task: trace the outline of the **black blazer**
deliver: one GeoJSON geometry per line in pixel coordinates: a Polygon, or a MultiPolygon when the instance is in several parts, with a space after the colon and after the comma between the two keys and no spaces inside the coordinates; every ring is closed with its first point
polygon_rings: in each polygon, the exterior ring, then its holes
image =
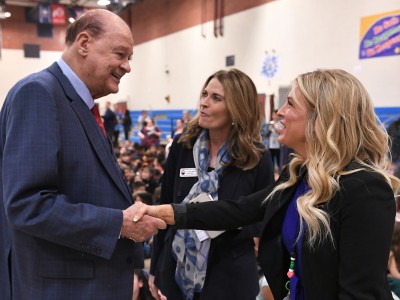
{"type": "MultiPolygon", "coordinates": [[[[257,265],[257,261],[255,255],[253,237],[257,235],[254,231],[255,226],[247,226],[241,229],[233,229],[212,240],[210,250],[205,284],[200,299],[254,300],[259,291],[257,265]]],[[[274,180],[273,176],[272,161],[268,150],[263,155],[259,165],[253,169],[245,172],[233,167],[228,167],[220,177],[220,187],[218,191],[219,199],[237,199],[241,196],[248,195],[262,189],[266,186],[272,184],[274,180]]],[[[175,138],[169,153],[162,181],[161,203],[181,203],[189,192],[192,186],[198,181],[198,177],[180,177],[180,168],[195,168],[192,149],[188,149],[177,143],[177,138],[175,138]]],[[[183,299],[182,294],[175,281],[176,262],[172,255],[172,242],[177,228],[170,227],[155,236],[151,262],[151,272],[156,278],[156,284],[163,293],[170,299],[176,300],[183,299]]]]}
{"type": "MultiPolygon", "coordinates": [[[[307,237],[303,237],[302,252],[303,284],[307,300],[362,299],[392,299],[387,282],[386,271],[395,213],[395,203],[392,189],[379,174],[369,171],[360,171],[355,173],[341,177],[339,189],[329,203],[320,207],[330,215],[330,226],[333,236],[333,244],[328,240],[321,241],[312,248],[307,245],[307,237]]],[[[276,194],[265,206],[261,204],[273,187],[267,188],[248,197],[243,197],[238,201],[221,201],[211,206],[206,203],[194,204],[186,207],[186,214],[181,214],[176,209],[176,227],[183,227],[205,229],[228,229],[263,220],[259,251],[260,264],[274,295],[275,299],[283,299],[287,292],[284,286],[288,279],[286,274],[288,270],[290,258],[282,241],[282,226],[287,207],[294,194],[295,186],[276,194]]],[[[285,169],[276,183],[287,180],[287,173],[285,169]]]]}

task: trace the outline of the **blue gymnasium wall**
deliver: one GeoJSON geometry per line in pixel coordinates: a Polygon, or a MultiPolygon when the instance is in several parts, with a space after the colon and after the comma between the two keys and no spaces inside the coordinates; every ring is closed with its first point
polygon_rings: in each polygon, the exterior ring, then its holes
{"type": "MultiPolygon", "coordinates": [[[[155,125],[160,128],[162,132],[161,141],[165,140],[172,135],[172,131],[173,131],[176,125],[176,120],[183,117],[183,110],[153,110],[147,111],[149,117],[155,119],[155,125]]],[[[142,110],[132,110],[130,112],[133,124],[132,127],[130,140],[133,142],[141,142],[137,134],[138,130],[138,119],[141,114],[142,110]]],[[[120,124],[120,139],[124,139],[123,132],[123,128],[120,124]]],[[[188,110],[193,118],[194,114],[195,116],[196,110],[188,110]]]]}
{"type": "Polygon", "coordinates": [[[393,122],[399,119],[400,119],[400,107],[376,107],[375,110],[376,113],[383,124],[387,127],[393,122]]]}

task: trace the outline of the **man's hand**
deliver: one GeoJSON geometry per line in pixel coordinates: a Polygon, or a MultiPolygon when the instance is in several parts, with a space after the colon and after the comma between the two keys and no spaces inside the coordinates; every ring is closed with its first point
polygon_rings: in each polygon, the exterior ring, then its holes
{"type": "Polygon", "coordinates": [[[141,242],[158,233],[158,229],[166,229],[166,224],[163,220],[147,215],[143,216],[140,220],[134,221],[134,218],[137,211],[144,204],[138,202],[123,211],[123,222],[122,227],[121,236],[128,238],[136,242],[141,242]]]}

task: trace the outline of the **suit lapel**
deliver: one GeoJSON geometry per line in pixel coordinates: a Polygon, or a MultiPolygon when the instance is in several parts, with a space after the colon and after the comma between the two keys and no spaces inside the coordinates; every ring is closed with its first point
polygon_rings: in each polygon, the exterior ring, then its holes
{"type": "Polygon", "coordinates": [[[105,138],[100,128],[88,107],[75,91],[67,78],[62,74],[61,70],[55,62],[49,69],[57,78],[63,87],[66,94],[71,100],[71,106],[77,115],[90,143],[97,155],[101,163],[117,186],[130,202],[132,205],[132,200],[130,190],[125,181],[122,173],[116,161],[112,147],[107,138],[105,138]]]}

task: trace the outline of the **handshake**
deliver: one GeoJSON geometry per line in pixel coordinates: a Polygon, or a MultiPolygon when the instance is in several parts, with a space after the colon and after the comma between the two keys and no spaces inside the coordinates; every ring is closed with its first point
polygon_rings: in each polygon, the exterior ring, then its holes
{"type": "Polygon", "coordinates": [[[125,210],[123,210],[123,221],[122,225],[121,236],[132,240],[135,242],[141,242],[158,233],[158,229],[165,229],[167,225],[174,225],[174,213],[171,205],[165,205],[149,206],[141,202],[137,202],[125,210]]]}

